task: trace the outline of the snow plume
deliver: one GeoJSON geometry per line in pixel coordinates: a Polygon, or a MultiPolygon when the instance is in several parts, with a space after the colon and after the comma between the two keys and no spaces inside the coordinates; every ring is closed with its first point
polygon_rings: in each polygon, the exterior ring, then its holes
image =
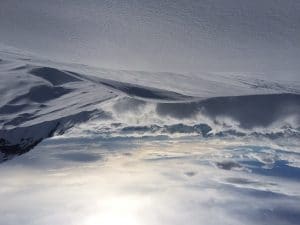
{"type": "Polygon", "coordinates": [[[202,101],[173,103],[162,103],[142,100],[129,97],[120,97],[102,104],[100,107],[111,118],[103,120],[96,119],[71,130],[69,134],[78,135],[89,135],[92,133],[96,136],[100,136],[108,138],[115,137],[135,137],[164,136],[168,137],[197,136],[203,137],[222,136],[244,136],[248,135],[263,136],[274,138],[285,136],[294,136],[299,137],[300,125],[300,117],[299,113],[300,99],[300,95],[282,94],[276,95],[264,95],[214,98],[202,101]]]}

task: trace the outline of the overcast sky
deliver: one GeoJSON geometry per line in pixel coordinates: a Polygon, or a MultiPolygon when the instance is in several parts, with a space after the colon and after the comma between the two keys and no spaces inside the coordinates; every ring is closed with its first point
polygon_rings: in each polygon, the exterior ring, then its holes
{"type": "Polygon", "coordinates": [[[300,71],[300,0],[164,0],[124,0],[120,1],[108,0],[53,0],[49,1],[35,0],[0,0],[0,42],[20,48],[32,51],[57,60],[69,61],[117,69],[152,70],[181,72],[194,71],[300,71]]]}

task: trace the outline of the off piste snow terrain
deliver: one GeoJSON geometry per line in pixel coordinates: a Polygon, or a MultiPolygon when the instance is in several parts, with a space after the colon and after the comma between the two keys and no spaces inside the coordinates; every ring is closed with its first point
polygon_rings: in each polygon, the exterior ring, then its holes
{"type": "Polygon", "coordinates": [[[239,136],[252,135],[262,135],[272,138],[286,136],[300,138],[300,83],[291,81],[264,80],[264,74],[216,73],[184,74],[113,70],[89,67],[84,65],[58,63],[44,59],[9,48],[0,51],[0,145],[1,161],[5,160],[28,151],[44,139],[51,136],[68,132],[72,135],[80,135],[95,136],[103,138],[115,138],[130,137],[134,138],[155,137],[199,136],[201,138],[216,136],[235,135],[239,136]]]}

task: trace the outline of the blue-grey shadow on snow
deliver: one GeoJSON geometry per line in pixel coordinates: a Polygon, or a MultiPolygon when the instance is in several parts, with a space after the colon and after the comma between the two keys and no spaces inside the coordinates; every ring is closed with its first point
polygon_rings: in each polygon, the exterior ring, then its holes
{"type": "Polygon", "coordinates": [[[214,121],[217,121],[217,118],[222,116],[231,118],[234,120],[239,122],[239,126],[246,129],[251,129],[255,127],[266,127],[283,117],[292,116],[296,117],[296,124],[300,125],[299,109],[300,111],[300,95],[294,94],[271,94],[269,95],[253,95],[243,96],[221,97],[210,98],[205,100],[179,103],[161,103],[157,104],[156,112],[162,116],[169,116],[180,119],[195,117],[200,112],[210,118],[214,121]]]}
{"type": "MultiPolygon", "coordinates": [[[[237,161],[240,166],[250,169],[252,173],[267,176],[271,176],[280,178],[289,179],[296,181],[300,181],[300,168],[295,166],[291,166],[288,160],[281,158],[285,155],[290,157],[295,156],[295,157],[299,156],[299,153],[291,151],[287,151],[280,149],[266,148],[268,147],[253,146],[249,145],[249,146],[226,148],[225,151],[230,151],[234,157],[238,157],[233,162],[237,161]],[[264,162],[254,158],[248,158],[252,153],[257,154],[269,154],[272,158],[270,162],[264,162]],[[239,155],[243,155],[247,159],[239,160],[239,155]]],[[[228,167],[223,168],[220,166],[225,166],[219,163],[218,168],[225,169],[230,166],[226,164],[224,165],[228,167]]]]}
{"type": "Polygon", "coordinates": [[[273,163],[273,164],[272,168],[265,168],[265,164],[257,161],[243,161],[242,164],[247,167],[251,169],[252,173],[260,174],[261,175],[279,177],[287,179],[291,179],[296,181],[300,181],[300,168],[296,167],[291,167],[293,166],[288,165],[288,161],[284,160],[278,160],[273,163]]]}
{"type": "Polygon", "coordinates": [[[300,199],[298,196],[293,196],[288,194],[275,192],[268,190],[262,190],[258,188],[254,188],[256,183],[259,187],[264,184],[262,183],[242,178],[231,178],[226,180],[234,185],[225,185],[221,188],[227,191],[229,195],[234,195],[237,199],[241,199],[228,204],[222,206],[225,207],[233,214],[238,216],[241,220],[241,224],[244,224],[243,221],[251,221],[251,224],[259,224],[263,225],[274,224],[281,224],[290,225],[299,224],[300,218],[300,207],[299,203],[300,199]],[[244,185],[251,184],[251,188],[246,187],[236,186],[234,184],[244,185]]]}
{"type": "Polygon", "coordinates": [[[84,163],[95,162],[103,159],[104,158],[100,155],[92,153],[91,153],[73,152],[72,153],[68,153],[56,154],[56,157],[62,160],[76,162],[80,162],[84,163]]]}

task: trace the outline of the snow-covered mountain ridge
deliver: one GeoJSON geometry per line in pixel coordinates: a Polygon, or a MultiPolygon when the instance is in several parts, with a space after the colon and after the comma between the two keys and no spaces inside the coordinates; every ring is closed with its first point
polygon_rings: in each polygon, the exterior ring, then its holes
{"type": "Polygon", "coordinates": [[[268,81],[261,78],[253,78],[241,75],[225,73],[204,73],[199,75],[132,71],[122,71],[94,68],[82,65],[62,64],[14,53],[1,51],[0,58],[0,151],[4,160],[12,155],[24,153],[44,139],[55,134],[63,133],[74,125],[90,120],[92,125],[86,129],[92,132],[108,135],[115,134],[128,136],[133,136],[181,134],[207,136],[214,134],[223,135],[224,131],[240,135],[247,130],[251,133],[258,133],[267,126],[273,133],[288,129],[290,134],[299,133],[300,115],[300,84],[296,82],[268,81]],[[259,127],[259,131],[253,129],[259,127]]]}

